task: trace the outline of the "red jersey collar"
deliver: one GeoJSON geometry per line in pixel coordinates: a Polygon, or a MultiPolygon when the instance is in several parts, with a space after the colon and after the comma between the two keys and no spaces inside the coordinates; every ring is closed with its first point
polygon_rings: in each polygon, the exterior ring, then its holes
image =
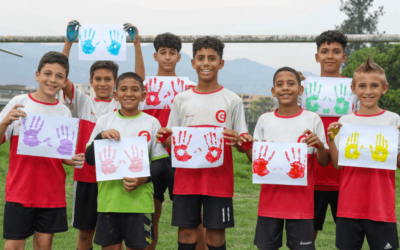
{"type": "Polygon", "coordinates": [[[56,102],[54,103],[50,103],[42,102],[37,100],[32,97],[31,93],[28,93],[29,98],[33,101],[41,104],[48,105],[56,105],[60,102],[56,99],[56,102]]]}
{"type": "Polygon", "coordinates": [[[212,94],[220,91],[225,87],[221,86],[221,88],[215,91],[211,92],[201,93],[203,92],[196,92],[194,89],[196,88],[192,88],[192,91],[197,94],[212,94]]]}
{"type": "Polygon", "coordinates": [[[357,116],[364,117],[372,117],[381,115],[385,113],[386,111],[387,110],[383,110],[383,111],[377,114],[369,115],[361,115],[357,114],[357,111],[356,111],[353,113],[357,116]]]}
{"type": "Polygon", "coordinates": [[[303,109],[301,109],[299,113],[291,116],[282,116],[277,114],[278,107],[275,111],[274,109],[274,113],[276,117],[281,118],[293,118],[301,115],[303,111],[303,109]]]}
{"type": "Polygon", "coordinates": [[[99,100],[95,98],[93,99],[97,102],[111,102],[112,101],[112,97],[109,101],[102,100],[99,100]]]}

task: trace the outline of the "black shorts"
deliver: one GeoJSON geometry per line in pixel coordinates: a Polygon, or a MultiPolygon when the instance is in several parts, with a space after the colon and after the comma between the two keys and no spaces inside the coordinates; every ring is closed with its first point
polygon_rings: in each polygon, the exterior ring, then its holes
{"type": "Polygon", "coordinates": [[[383,222],[375,221],[364,219],[355,219],[339,217],[337,218],[336,237],[336,247],[341,250],[358,250],[362,249],[364,238],[366,236],[369,247],[368,249],[373,249],[371,250],[379,249],[392,250],[399,249],[399,245],[397,227],[396,223],[383,222]]]}
{"type": "Polygon", "coordinates": [[[4,210],[3,233],[3,238],[10,240],[22,240],[32,236],[35,232],[52,234],[53,233],[67,232],[68,230],[67,212],[65,207],[61,208],[41,208],[23,207],[21,204],[12,202],[6,202],[4,210]]]}
{"type": "Polygon", "coordinates": [[[89,183],[85,182],[75,181],[74,184],[74,194],[73,209],[72,220],[71,225],[75,228],[81,230],[91,230],[96,228],[97,216],[97,205],[98,187],[98,183],[89,183]]]}
{"type": "Polygon", "coordinates": [[[339,191],[324,191],[314,190],[314,229],[316,231],[322,231],[323,229],[323,225],[325,220],[327,209],[329,204],[331,209],[332,215],[335,222],[336,224],[336,218],[338,203],[339,191]]]}
{"type": "Polygon", "coordinates": [[[164,194],[167,188],[168,188],[170,200],[173,200],[173,191],[174,181],[175,169],[173,168],[172,167],[170,158],[168,158],[166,162],[168,163],[160,174],[154,177],[152,177],[152,180],[154,188],[154,198],[156,198],[162,202],[164,201],[164,194]]]}
{"type": "Polygon", "coordinates": [[[150,213],[146,214],[142,213],[99,213],[98,214],[97,226],[94,241],[95,244],[103,246],[113,245],[121,243],[123,239],[126,246],[130,248],[137,249],[145,248],[150,245],[154,237],[153,223],[154,219],[154,214],[150,213]]]}
{"type": "Polygon", "coordinates": [[[233,203],[232,198],[197,195],[176,195],[175,193],[174,198],[172,216],[172,226],[191,228],[197,228],[202,223],[201,216],[202,204],[203,206],[203,227],[211,229],[221,229],[234,227],[234,222],[233,203]]]}
{"type": "Polygon", "coordinates": [[[294,250],[315,250],[315,246],[313,228],[313,219],[283,219],[273,218],[258,216],[254,244],[256,246],[261,250],[274,250],[278,249],[282,247],[282,239],[284,224],[286,220],[287,245],[289,249],[294,250]]]}

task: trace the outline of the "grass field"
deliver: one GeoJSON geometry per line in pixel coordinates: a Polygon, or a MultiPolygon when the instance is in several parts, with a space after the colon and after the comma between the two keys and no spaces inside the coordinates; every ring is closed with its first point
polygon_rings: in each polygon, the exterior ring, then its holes
{"type": "MultiPolygon", "coordinates": [[[[244,154],[234,152],[235,187],[234,204],[235,228],[227,230],[226,234],[227,240],[227,249],[257,249],[252,244],[254,236],[257,214],[258,201],[260,185],[253,185],[251,179],[251,166],[244,154]]],[[[171,226],[172,201],[166,200],[163,205],[163,211],[160,223],[160,231],[161,233],[157,249],[177,249],[177,228],[171,226]]],[[[9,143],[0,146],[0,224],[3,224],[4,199],[5,181],[8,169],[9,143]]],[[[324,227],[324,231],[320,232],[316,244],[316,249],[336,249],[335,244],[335,225],[329,211],[324,227]]],[[[68,232],[56,234],[53,243],[53,249],[75,249],[78,231],[70,226],[68,232]]],[[[73,189],[73,167],[65,167],[67,175],[66,188],[66,192],[68,219],[70,224],[72,213],[73,189]]],[[[400,218],[400,211],[399,207],[400,201],[400,187],[399,185],[400,175],[399,171],[396,171],[396,206],[397,218],[400,218]]],[[[32,237],[27,239],[26,249],[33,249],[32,244],[32,237]]],[[[0,248],[4,249],[5,240],[1,236],[0,243],[0,248]]],[[[94,249],[102,249],[98,246],[94,245],[94,249]]],[[[365,242],[363,249],[368,249],[365,242]]],[[[288,249],[285,245],[282,249],[288,249]]],[[[0,229],[2,236],[2,225],[0,229]]]]}

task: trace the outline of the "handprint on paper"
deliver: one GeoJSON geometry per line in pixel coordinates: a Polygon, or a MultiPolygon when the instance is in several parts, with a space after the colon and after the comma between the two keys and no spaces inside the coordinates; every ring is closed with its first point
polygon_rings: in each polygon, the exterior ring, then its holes
{"type": "MultiPolygon", "coordinates": [[[[251,173],[261,176],[266,176],[271,171],[268,171],[267,166],[268,164],[271,160],[275,153],[275,151],[274,150],[268,159],[267,161],[265,158],[267,153],[268,147],[268,145],[265,146],[265,150],[263,156],[264,157],[261,157],[262,151],[264,146],[262,145],[259,153],[259,157],[253,161],[253,172],[251,173]]],[[[256,158],[256,149],[254,149],[254,154],[256,158]]]]}
{"type": "Polygon", "coordinates": [[[208,147],[208,153],[207,153],[205,158],[211,163],[213,163],[220,159],[222,152],[223,139],[221,137],[219,140],[219,144],[218,146],[218,141],[216,137],[216,133],[214,133],[210,132],[209,134],[211,147],[209,144],[207,139],[207,135],[204,135],[205,140],[208,147]],[[214,138],[214,143],[213,140],[213,136],[214,138]]]}
{"type": "MultiPolygon", "coordinates": [[[[182,82],[178,77],[177,82],[177,87],[181,88],[180,92],[182,92],[186,90],[188,90],[188,86],[186,85],[185,87],[183,79],[182,82]]],[[[171,99],[171,103],[173,103],[175,97],[178,93],[175,89],[174,85],[174,81],[171,81],[171,85],[174,93],[174,96],[172,100],[171,99]]],[[[179,89],[177,88],[178,90],[179,92],[179,89]]]]}
{"type": "Polygon", "coordinates": [[[306,109],[310,111],[317,112],[319,111],[320,107],[320,106],[317,101],[318,101],[320,92],[321,90],[322,84],[319,85],[319,87],[318,94],[316,89],[317,87],[317,82],[314,82],[314,92],[312,89],[312,83],[310,83],[309,96],[308,93],[307,88],[305,88],[306,102],[306,109]],[[312,100],[313,101],[315,102],[313,106],[312,104],[312,100]]]}
{"type": "Polygon", "coordinates": [[[336,104],[333,109],[338,114],[346,114],[348,113],[349,105],[349,101],[353,94],[351,90],[350,93],[351,93],[347,101],[346,98],[345,100],[347,87],[345,84],[343,93],[343,84],[341,84],[340,87],[340,96],[338,96],[337,92],[337,88],[338,87],[334,86],[335,92],[337,98],[336,100],[336,104]]]}
{"type": "MultiPolygon", "coordinates": [[[[39,116],[34,127],[34,124],[37,116],[33,116],[30,126],[29,130],[26,129],[26,122],[27,118],[22,120],[22,124],[24,129],[23,136],[23,141],[25,145],[32,147],[38,146],[42,142],[38,139],[38,135],[39,133],[42,129],[44,125],[44,119],[40,125],[41,117],[39,116]]],[[[46,138],[43,142],[46,142],[50,140],[50,138],[46,138]]]]}
{"type": "Polygon", "coordinates": [[[126,150],[124,150],[124,151],[131,163],[129,166],[129,170],[132,172],[142,172],[143,168],[143,149],[141,149],[141,155],[139,158],[139,150],[137,146],[135,146],[136,151],[136,155],[135,152],[133,145],[131,145],[131,147],[133,156],[132,159],[126,150]]]}
{"type": "Polygon", "coordinates": [[[101,162],[101,166],[102,172],[106,175],[110,174],[114,174],[120,165],[121,163],[125,163],[125,161],[119,161],[119,165],[117,166],[114,165],[115,156],[117,151],[117,149],[114,149],[113,156],[111,159],[111,146],[112,145],[108,146],[108,159],[107,156],[106,151],[106,147],[104,147],[104,160],[103,162],[101,154],[99,151],[99,157],[101,162]]]}
{"type": "Polygon", "coordinates": [[[385,140],[384,136],[380,133],[380,134],[376,136],[376,143],[375,150],[374,150],[372,145],[370,145],[371,154],[373,160],[378,161],[385,162],[388,156],[388,144],[387,140],[385,140]],[[386,146],[385,147],[385,143],[386,141],[386,146]]]}
{"type": "Polygon", "coordinates": [[[161,102],[159,98],[159,94],[161,90],[163,85],[163,81],[160,82],[158,91],[155,91],[157,83],[157,79],[155,76],[154,81],[154,86],[152,91],[152,79],[150,79],[148,85],[146,82],[146,89],[147,93],[146,98],[146,104],[152,106],[156,106],[160,104],[161,102]]]}
{"type": "MultiPolygon", "coordinates": [[[[110,30],[111,45],[107,46],[107,49],[110,54],[113,55],[117,56],[120,52],[121,47],[121,43],[123,39],[123,33],[120,38],[119,40],[119,31],[114,30],[113,32],[110,30]]],[[[106,42],[104,39],[103,41],[106,43],[106,42]]]]}
{"type": "Polygon", "coordinates": [[[186,151],[190,143],[190,141],[192,137],[192,135],[189,135],[189,137],[188,141],[186,145],[182,143],[185,143],[185,139],[186,137],[187,131],[184,131],[184,133],[183,140],[181,140],[182,131],[180,131],[179,134],[179,142],[178,140],[179,145],[176,145],[175,136],[172,137],[173,141],[174,149],[174,154],[177,160],[180,161],[185,162],[191,159],[192,157],[193,156],[189,155],[187,151],[186,151]],[[183,154],[182,152],[183,150],[183,154]]]}
{"type": "Polygon", "coordinates": [[[66,125],[65,128],[66,133],[64,135],[64,127],[65,126],[61,125],[61,129],[62,137],[64,137],[65,138],[60,138],[60,135],[58,127],[56,130],[58,137],[60,140],[60,144],[61,144],[57,149],[58,153],[61,155],[72,155],[73,151],[73,140],[75,135],[75,131],[72,132],[72,137],[70,141],[68,138],[68,128],[66,125]]]}
{"type": "MultiPolygon", "coordinates": [[[[329,114],[330,113],[330,109],[328,107],[327,109],[323,109],[323,113],[329,114]]],[[[329,102],[332,102],[331,98],[329,98],[328,97],[329,102]]],[[[324,102],[327,98],[326,96],[323,100],[324,102]]]]}
{"type": "Polygon", "coordinates": [[[167,104],[163,106],[163,109],[170,109],[170,106],[167,104]]]}
{"type": "Polygon", "coordinates": [[[92,27],[91,29],[90,27],[88,37],[87,34],[87,30],[84,31],[84,36],[85,40],[82,39],[80,34],[79,33],[79,38],[81,42],[82,50],[85,54],[91,54],[95,51],[96,47],[99,43],[98,41],[95,45],[94,47],[92,43],[92,42],[95,35],[96,31],[93,31],[93,35],[92,32],[92,27]]]}
{"type": "Polygon", "coordinates": [[[358,150],[359,136],[359,132],[358,134],[356,130],[354,134],[353,132],[351,135],[352,136],[348,138],[345,149],[345,157],[348,159],[357,159],[360,157],[360,153],[358,150]]]}
{"type": "Polygon", "coordinates": [[[304,155],[305,159],[304,158],[304,163],[301,163],[301,150],[299,147],[298,152],[298,158],[297,162],[295,159],[295,155],[294,148],[292,148],[293,160],[293,162],[291,162],[287,152],[285,150],[285,154],[289,163],[292,168],[290,170],[287,174],[289,177],[293,179],[304,178],[305,174],[305,163],[307,156],[306,154],[304,155]]]}

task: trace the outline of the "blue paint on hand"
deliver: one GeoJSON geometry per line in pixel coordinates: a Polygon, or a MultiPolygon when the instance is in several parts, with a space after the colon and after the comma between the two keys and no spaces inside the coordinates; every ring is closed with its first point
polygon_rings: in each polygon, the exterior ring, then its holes
{"type": "Polygon", "coordinates": [[[87,30],[84,31],[84,36],[85,40],[82,39],[80,34],[79,33],[79,38],[81,42],[82,50],[85,54],[91,54],[95,51],[96,47],[99,43],[98,41],[95,45],[94,47],[92,43],[92,42],[95,35],[96,31],[93,31],[93,34],[91,34],[92,32],[92,28],[89,29],[89,33],[87,36],[87,30]]]}
{"type": "Polygon", "coordinates": [[[128,36],[131,41],[135,40],[135,39],[137,35],[137,30],[134,26],[130,25],[127,24],[129,23],[125,23],[124,25],[124,29],[128,32],[128,36]]]}
{"type": "Polygon", "coordinates": [[[106,47],[108,48],[107,49],[110,54],[113,55],[117,56],[120,52],[121,44],[123,37],[123,35],[122,34],[119,41],[119,32],[115,32],[117,31],[115,30],[112,32],[110,29],[111,45],[106,47]]]}
{"type": "Polygon", "coordinates": [[[80,25],[78,21],[72,21],[68,24],[67,31],[67,39],[71,42],[75,41],[77,39],[79,32],[79,25],[80,25]]]}

